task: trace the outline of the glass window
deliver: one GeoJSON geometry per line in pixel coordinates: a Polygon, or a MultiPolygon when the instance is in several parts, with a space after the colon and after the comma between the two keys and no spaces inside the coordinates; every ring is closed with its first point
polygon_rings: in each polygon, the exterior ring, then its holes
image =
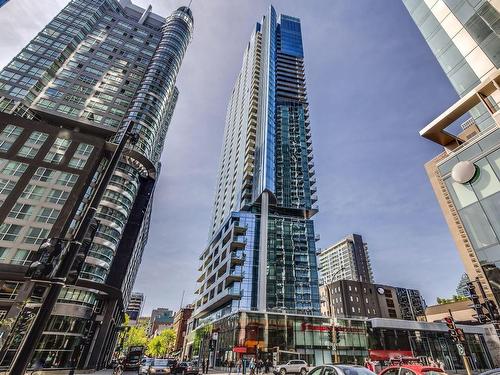
{"type": "Polygon", "coordinates": [[[1,225],[0,226],[0,240],[7,241],[14,241],[16,240],[19,233],[23,226],[5,223],[1,225]]]}
{"type": "Polygon", "coordinates": [[[460,209],[469,205],[475,202],[477,202],[477,198],[470,184],[463,184],[456,182],[450,177],[445,180],[446,187],[447,185],[448,190],[453,197],[453,200],[457,208],[460,209]]]}
{"type": "Polygon", "coordinates": [[[71,140],[64,139],[58,137],[55,141],[48,153],[46,155],[44,159],[44,161],[57,164],[62,160],[66,151],[71,143],[71,140]]]}
{"type": "Polygon", "coordinates": [[[78,175],[70,173],[65,172],[61,172],[61,173],[56,182],[56,184],[63,186],[72,187],[73,187],[78,179],[78,175]]]}
{"type": "Polygon", "coordinates": [[[477,202],[469,206],[460,210],[459,214],[465,227],[473,246],[476,250],[488,246],[492,245],[498,242],[494,232],[488,220],[479,203],[477,202]]]}
{"type": "Polygon", "coordinates": [[[2,131],[0,134],[0,152],[7,152],[22,132],[23,128],[12,125],[7,125],[2,131]]]}
{"type": "Polygon", "coordinates": [[[414,372],[410,370],[405,368],[401,368],[400,373],[400,375],[415,375],[415,373],[414,372]]]}
{"type": "Polygon", "coordinates": [[[12,264],[25,265],[27,262],[30,252],[29,250],[21,249],[19,251],[18,249],[10,262],[12,264]]]}
{"type": "Polygon", "coordinates": [[[20,176],[24,173],[27,168],[28,165],[26,164],[14,161],[8,161],[1,171],[0,173],[2,173],[6,175],[16,176],[20,176]]]}
{"type": "Polygon", "coordinates": [[[487,217],[493,228],[498,238],[500,238],[500,192],[481,201],[482,208],[483,207],[487,217]]]}
{"type": "Polygon", "coordinates": [[[28,185],[27,185],[21,196],[21,198],[29,199],[33,200],[40,201],[45,191],[45,188],[36,185],[30,184],[28,185]]]}
{"type": "Polygon", "coordinates": [[[0,194],[7,195],[12,191],[15,186],[15,184],[13,181],[5,179],[0,179],[0,194]]]}
{"type": "Polygon", "coordinates": [[[36,216],[36,221],[41,223],[45,223],[54,224],[60,212],[60,210],[49,208],[42,208],[37,217],[36,216]]]}
{"type": "Polygon", "coordinates": [[[49,202],[63,205],[68,197],[69,196],[69,192],[56,189],[52,189],[49,194],[47,198],[48,203],[49,202]]]}
{"type": "Polygon", "coordinates": [[[329,366],[325,366],[324,370],[322,375],[337,375],[337,373],[334,368],[329,366]]]}
{"type": "Polygon", "coordinates": [[[16,203],[9,213],[8,216],[9,217],[17,219],[26,219],[30,217],[32,215],[34,206],[28,204],[16,203]]]}
{"type": "Polygon", "coordinates": [[[500,179],[500,149],[498,149],[498,150],[487,156],[487,158],[496,174],[497,178],[500,179]]]}
{"type": "Polygon", "coordinates": [[[500,191],[500,182],[494,172],[492,168],[489,164],[486,159],[482,159],[475,163],[479,170],[479,175],[477,179],[471,184],[479,199],[487,197],[499,191],[500,191]]]}
{"type": "Polygon", "coordinates": [[[52,183],[54,179],[54,175],[56,174],[56,171],[50,169],[39,167],[35,173],[33,177],[33,181],[38,181],[52,183]]]}
{"type": "Polygon", "coordinates": [[[320,375],[323,368],[324,367],[317,367],[315,368],[309,372],[309,375],[320,375]]]}
{"type": "Polygon", "coordinates": [[[49,231],[46,229],[34,227],[30,227],[23,241],[25,243],[34,244],[38,244],[42,243],[43,240],[47,238],[49,231]]]}

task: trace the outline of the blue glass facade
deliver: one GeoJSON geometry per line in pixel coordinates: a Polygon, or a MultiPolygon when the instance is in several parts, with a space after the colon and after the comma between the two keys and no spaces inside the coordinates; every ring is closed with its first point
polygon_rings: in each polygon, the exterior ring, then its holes
{"type": "Polygon", "coordinates": [[[267,311],[311,315],[320,315],[320,304],[314,226],[311,217],[317,212],[312,147],[305,79],[301,25],[298,18],[282,15],[278,17],[272,6],[267,15],[256,26],[245,51],[242,69],[233,90],[228,108],[213,220],[210,244],[202,253],[197,301],[194,314],[199,326],[236,311],[267,311]]]}

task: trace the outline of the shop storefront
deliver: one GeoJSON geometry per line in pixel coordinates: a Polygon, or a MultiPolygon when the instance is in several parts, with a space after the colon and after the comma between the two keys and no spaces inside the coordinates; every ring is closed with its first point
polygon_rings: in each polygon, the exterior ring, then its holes
{"type": "MultiPolygon", "coordinates": [[[[369,354],[372,360],[378,361],[382,364],[397,356],[405,356],[420,357],[424,361],[429,358],[441,361],[444,365],[446,370],[453,371],[464,369],[464,364],[456,346],[451,339],[445,324],[375,318],[368,321],[369,354]]],[[[492,368],[492,360],[485,343],[484,336],[484,328],[477,326],[459,326],[464,330],[466,341],[464,345],[467,354],[471,360],[471,367],[475,370],[492,368]]]]}

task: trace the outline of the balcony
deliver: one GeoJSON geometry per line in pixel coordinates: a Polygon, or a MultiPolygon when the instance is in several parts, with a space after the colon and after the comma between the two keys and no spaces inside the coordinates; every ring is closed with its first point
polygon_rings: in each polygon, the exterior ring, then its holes
{"type": "Polygon", "coordinates": [[[231,266],[239,265],[243,265],[245,261],[246,256],[242,251],[238,251],[236,252],[232,252],[231,255],[230,260],[231,258],[231,263],[230,261],[231,266]]]}
{"type": "Polygon", "coordinates": [[[234,236],[231,243],[231,250],[240,249],[241,249],[245,248],[247,241],[246,237],[242,236],[234,236]]]}

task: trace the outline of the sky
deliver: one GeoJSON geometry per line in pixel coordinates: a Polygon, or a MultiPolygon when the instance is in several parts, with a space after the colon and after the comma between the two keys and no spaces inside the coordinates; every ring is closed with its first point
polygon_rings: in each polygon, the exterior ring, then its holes
{"type": "MultiPolygon", "coordinates": [[[[306,74],[320,211],[315,217],[315,230],[321,237],[317,247],[325,248],[350,233],[360,233],[368,244],[376,283],[419,289],[428,304],[434,304],[437,296],[451,296],[464,270],[425,172],[423,164],[441,151],[439,146],[420,137],[417,132],[457,100],[456,94],[400,0],[275,0],[276,12],[301,17],[305,58],[306,74]]],[[[193,0],[192,7],[195,21],[194,36],[187,52],[177,80],[180,96],[168,134],[162,158],[162,171],[156,190],[149,238],[134,289],[146,294],[143,316],[149,314],[154,307],[166,307],[176,310],[183,304],[193,302],[199,263],[198,257],[207,244],[227,102],[241,65],[243,53],[254,25],[267,11],[270,2],[263,0],[193,0]]],[[[68,1],[64,0],[12,0],[0,10],[0,67],[5,66],[68,1]]],[[[151,3],[154,12],[165,16],[187,1],[169,0],[134,0],[136,4],[144,7],[151,3]]]]}

